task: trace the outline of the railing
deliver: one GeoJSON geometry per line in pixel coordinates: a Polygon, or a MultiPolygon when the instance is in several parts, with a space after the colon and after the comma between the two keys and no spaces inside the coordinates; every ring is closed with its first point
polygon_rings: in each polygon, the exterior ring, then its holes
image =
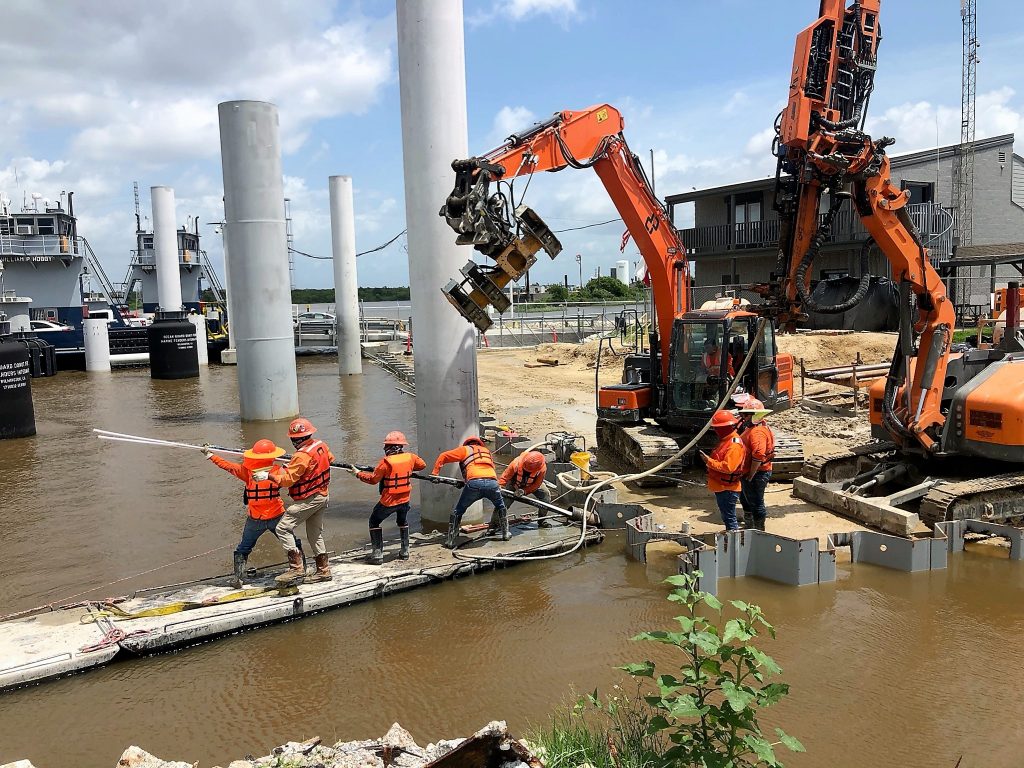
{"type": "MultiPolygon", "coordinates": [[[[777,219],[767,219],[762,221],[697,227],[681,230],[680,236],[689,254],[696,256],[705,256],[760,248],[764,249],[778,247],[781,222],[777,219]]],[[[930,249],[933,263],[942,262],[951,255],[955,217],[952,210],[932,203],[908,204],[907,210],[918,229],[926,246],[930,249]]],[[[826,243],[837,244],[862,242],[868,236],[860,217],[846,204],[835,216],[826,243]]]]}
{"type": "Polygon", "coordinates": [[[7,261],[30,260],[46,260],[60,258],[70,259],[82,255],[84,238],[80,237],[69,237],[65,235],[21,235],[4,233],[0,235],[0,258],[7,261]]]}

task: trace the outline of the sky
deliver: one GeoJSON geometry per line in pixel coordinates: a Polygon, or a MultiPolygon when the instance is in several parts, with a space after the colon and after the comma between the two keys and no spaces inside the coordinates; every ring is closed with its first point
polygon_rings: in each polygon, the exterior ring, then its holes
{"type": "MultiPolygon", "coordinates": [[[[0,191],[19,204],[26,193],[56,199],[62,190],[74,191],[79,227],[115,281],[125,274],[134,240],[133,180],[139,182],[143,216],[149,216],[149,187],[164,184],[175,188],[179,225],[198,216],[204,247],[223,276],[220,238],[208,223],[223,218],[217,103],[235,99],[267,100],[279,106],[285,190],[291,202],[295,248],[314,255],[330,256],[329,175],[353,176],[359,251],[391,240],[405,225],[394,1],[384,0],[183,0],[141,3],[136,0],[4,0],[0,33],[0,191]]],[[[470,154],[484,154],[511,133],[555,112],[608,102],[624,113],[626,141],[648,165],[652,149],[658,196],[773,175],[772,124],[786,97],[795,34],[817,17],[816,0],[641,0],[464,0],[470,154]]],[[[881,16],[883,39],[867,130],[898,138],[893,154],[960,141],[961,18],[958,0],[885,0],[881,16]]],[[[979,0],[977,138],[1012,132],[1024,138],[1024,85],[1018,0],[979,0]]],[[[557,231],[615,218],[611,202],[591,170],[539,175],[525,199],[557,231]]],[[[615,223],[559,234],[565,250],[555,262],[544,257],[530,273],[537,283],[579,279],[574,254],[581,254],[585,279],[623,258],[640,259],[632,245],[619,254],[623,225],[615,223]]],[[[358,264],[362,286],[405,285],[409,280],[404,236],[358,264]]],[[[295,287],[332,287],[330,262],[295,256],[295,287]]]]}

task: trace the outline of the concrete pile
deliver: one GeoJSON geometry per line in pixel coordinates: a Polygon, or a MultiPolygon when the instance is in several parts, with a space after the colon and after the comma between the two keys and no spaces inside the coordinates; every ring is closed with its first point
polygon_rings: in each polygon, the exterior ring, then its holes
{"type": "MultiPolygon", "coordinates": [[[[493,721],[468,739],[441,740],[423,747],[418,746],[412,736],[396,722],[381,739],[337,743],[332,746],[323,745],[318,737],[302,742],[289,742],[276,748],[267,756],[256,758],[251,756],[230,762],[226,768],[422,768],[465,768],[476,765],[492,765],[501,768],[543,768],[526,744],[510,736],[505,721],[493,721]]],[[[165,761],[136,746],[130,746],[122,755],[115,768],[196,768],[199,762],[165,761]]],[[[23,760],[0,766],[0,768],[36,768],[29,760],[23,760]]]]}

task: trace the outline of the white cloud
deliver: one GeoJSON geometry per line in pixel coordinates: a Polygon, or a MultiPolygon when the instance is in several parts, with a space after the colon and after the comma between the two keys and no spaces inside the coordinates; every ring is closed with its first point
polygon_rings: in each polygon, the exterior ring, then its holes
{"type": "Polygon", "coordinates": [[[565,17],[575,15],[578,11],[576,0],[512,0],[503,4],[507,13],[514,19],[522,19],[531,15],[547,13],[565,17]]]}
{"type": "Polygon", "coordinates": [[[495,147],[504,142],[506,138],[517,131],[521,132],[537,121],[537,116],[527,108],[520,106],[503,106],[495,116],[489,136],[489,146],[495,147]]]}

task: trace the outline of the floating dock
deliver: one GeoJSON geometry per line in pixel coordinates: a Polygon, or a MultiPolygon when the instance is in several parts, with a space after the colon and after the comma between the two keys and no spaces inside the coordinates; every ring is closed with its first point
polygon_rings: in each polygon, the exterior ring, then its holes
{"type": "MultiPolygon", "coordinates": [[[[410,560],[397,560],[397,544],[391,543],[383,566],[365,564],[366,548],[347,551],[330,558],[333,581],[279,588],[273,578],[284,570],[284,565],[249,570],[241,591],[229,587],[227,574],[203,580],[141,590],[121,598],[41,608],[0,622],[0,691],[106,665],[117,658],[163,652],[244,630],[301,618],[308,615],[482,571],[513,564],[516,560],[480,560],[478,556],[535,556],[565,552],[575,547],[581,536],[577,526],[560,526],[552,528],[514,528],[511,541],[480,537],[460,546],[456,553],[472,557],[461,558],[440,546],[441,535],[413,535],[410,560]]],[[[583,546],[599,545],[605,535],[600,529],[588,527],[583,546]]]]}

